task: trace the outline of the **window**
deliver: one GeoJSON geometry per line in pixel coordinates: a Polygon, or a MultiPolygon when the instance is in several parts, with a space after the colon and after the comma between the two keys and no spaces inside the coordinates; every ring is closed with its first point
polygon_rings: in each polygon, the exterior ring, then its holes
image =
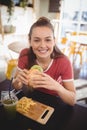
{"type": "Polygon", "coordinates": [[[67,35],[67,34],[71,32],[76,32],[74,31],[78,32],[82,32],[87,33],[87,0],[82,0],[84,1],[80,0],[76,0],[75,2],[72,0],[62,0],[60,15],[60,18],[57,20],[52,20],[54,21],[53,23],[55,24],[55,21],[58,25],[58,31],[56,31],[57,33],[56,32],[56,37],[58,37],[59,42],[62,36],[63,37],[67,35]]]}

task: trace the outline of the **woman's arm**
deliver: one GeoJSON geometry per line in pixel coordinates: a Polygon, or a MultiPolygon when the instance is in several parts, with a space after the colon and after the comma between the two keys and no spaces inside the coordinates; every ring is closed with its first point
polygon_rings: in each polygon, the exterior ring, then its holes
{"type": "Polygon", "coordinates": [[[66,103],[72,106],[74,106],[74,105],[76,102],[76,91],[75,89],[73,80],[69,81],[63,82],[63,85],[62,85],[48,75],[42,72],[38,72],[34,73],[33,77],[31,78],[30,79],[29,71],[25,69],[21,71],[19,70],[17,70],[15,77],[13,81],[13,85],[15,89],[18,89],[22,88],[22,87],[24,83],[27,87],[29,83],[29,79],[31,82],[32,85],[33,83],[32,87],[36,89],[39,88],[43,88],[47,89],[51,91],[54,91],[56,94],[57,95],[66,103]]]}
{"type": "Polygon", "coordinates": [[[64,102],[65,102],[70,105],[74,106],[76,102],[76,90],[74,84],[74,82],[72,81],[66,81],[68,82],[64,82],[63,85],[63,86],[59,84],[57,90],[58,94],[64,102]]]}
{"type": "Polygon", "coordinates": [[[48,75],[44,73],[37,73],[36,76],[34,74],[34,78],[31,79],[32,85],[33,83],[33,88],[44,88],[55,92],[56,94],[57,95],[66,103],[72,106],[76,103],[76,90],[75,89],[73,80],[69,81],[63,82],[63,85],[62,85],[56,81],[48,75]]]}
{"type": "Polygon", "coordinates": [[[23,84],[28,85],[28,81],[27,78],[28,74],[28,70],[24,69],[25,70],[17,69],[14,77],[12,83],[13,87],[18,90],[19,88],[20,90],[23,86],[23,84]]]}

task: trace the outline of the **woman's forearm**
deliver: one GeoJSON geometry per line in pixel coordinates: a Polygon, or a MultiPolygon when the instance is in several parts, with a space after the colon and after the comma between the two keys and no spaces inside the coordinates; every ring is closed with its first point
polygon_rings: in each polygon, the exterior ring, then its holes
{"type": "Polygon", "coordinates": [[[13,79],[12,84],[15,89],[17,89],[17,90],[22,88],[23,86],[22,82],[18,81],[16,77],[14,78],[13,79]]]}
{"type": "Polygon", "coordinates": [[[76,102],[76,93],[73,91],[65,89],[61,84],[60,88],[59,86],[57,91],[58,93],[58,94],[63,101],[68,104],[72,106],[74,106],[76,102]]]}

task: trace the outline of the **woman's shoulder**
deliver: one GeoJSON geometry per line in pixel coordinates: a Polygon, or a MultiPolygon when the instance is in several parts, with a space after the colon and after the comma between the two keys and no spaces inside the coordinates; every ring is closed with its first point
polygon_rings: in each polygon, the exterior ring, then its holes
{"type": "Polygon", "coordinates": [[[29,51],[29,48],[24,48],[22,51],[21,49],[20,56],[23,56],[28,55],[29,51]]]}
{"type": "Polygon", "coordinates": [[[29,48],[26,48],[22,49],[20,53],[25,53],[29,52],[29,48]]]}
{"type": "Polygon", "coordinates": [[[60,57],[59,57],[54,60],[57,62],[61,61],[64,62],[70,62],[70,59],[65,55],[60,57]]]}
{"type": "Polygon", "coordinates": [[[70,59],[66,56],[62,56],[64,57],[59,57],[55,59],[54,60],[54,64],[59,66],[59,65],[63,66],[66,65],[64,66],[71,64],[71,63],[70,59]]]}

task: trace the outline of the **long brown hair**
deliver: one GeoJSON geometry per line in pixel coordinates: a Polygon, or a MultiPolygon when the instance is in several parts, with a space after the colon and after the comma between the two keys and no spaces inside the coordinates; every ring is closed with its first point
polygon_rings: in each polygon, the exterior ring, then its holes
{"type": "MultiPolygon", "coordinates": [[[[51,29],[53,33],[53,37],[54,35],[54,28],[49,19],[45,17],[40,17],[31,27],[28,35],[29,39],[29,42],[31,40],[32,32],[34,28],[39,27],[43,27],[43,26],[47,27],[51,29]]],[[[36,63],[36,56],[33,51],[31,46],[30,46],[28,54],[29,60],[29,68],[36,63]]],[[[55,44],[52,54],[49,56],[53,59],[60,57],[63,57],[64,55],[61,51],[60,49],[59,51],[59,49],[55,44]]],[[[54,38],[55,38],[55,37],[54,36],[54,38]]]]}

